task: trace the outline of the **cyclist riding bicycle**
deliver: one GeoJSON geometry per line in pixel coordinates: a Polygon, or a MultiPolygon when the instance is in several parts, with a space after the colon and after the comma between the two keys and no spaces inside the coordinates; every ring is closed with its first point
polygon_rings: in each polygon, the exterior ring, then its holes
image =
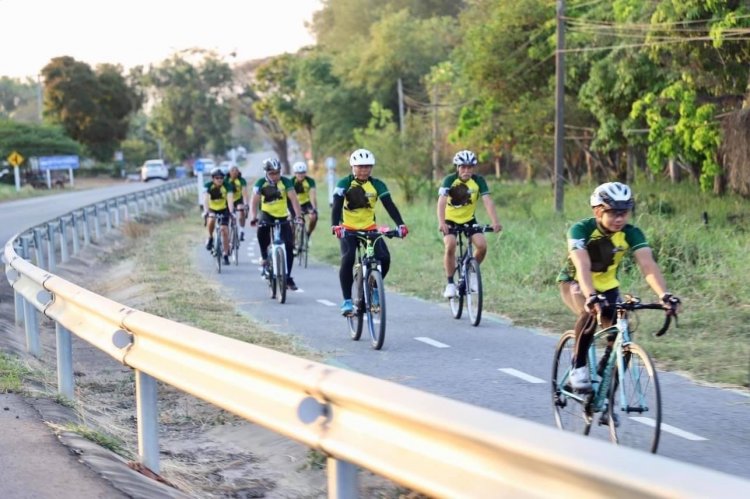
{"type": "MultiPolygon", "coordinates": [[[[358,240],[355,234],[346,234],[345,231],[372,230],[376,229],[375,208],[378,199],[382,202],[385,209],[398,227],[401,238],[406,237],[408,230],[384,182],[370,175],[375,162],[375,156],[367,149],[358,149],[351,154],[349,161],[352,170],[351,174],[339,180],[334,191],[332,213],[332,233],[340,239],[341,262],[339,272],[340,284],[344,301],[341,306],[342,315],[350,315],[353,311],[352,293],[353,275],[353,267],[356,257],[356,251],[358,240]]],[[[381,263],[381,272],[383,279],[387,275],[390,264],[390,254],[383,238],[375,242],[375,256],[381,263]]]]}
{"type": "Polygon", "coordinates": [[[292,168],[294,187],[301,209],[303,213],[309,215],[309,223],[307,229],[307,236],[309,237],[315,228],[318,219],[316,182],[313,178],[307,175],[308,168],[306,162],[300,161],[293,164],[292,168]]]}
{"type": "Polygon", "coordinates": [[[620,298],[617,272],[626,252],[631,252],[645,280],[671,313],[676,313],[681,300],[669,292],[664,278],[642,231],[628,222],[634,203],[631,190],[627,185],[617,182],[608,182],[598,186],[591,195],[590,202],[594,216],[579,221],[570,228],[567,235],[568,258],[557,279],[559,283],[562,300],[579,318],[575,325],[576,339],[574,367],[570,377],[572,389],[579,391],[590,391],[592,385],[586,364],[588,351],[596,325],[595,315],[601,312],[602,327],[608,327],[614,322],[614,305],[620,298]]]}
{"type": "Polygon", "coordinates": [[[234,187],[234,206],[235,210],[238,214],[238,222],[240,230],[240,234],[239,235],[240,241],[244,241],[245,236],[244,232],[248,209],[249,209],[249,197],[247,183],[240,170],[235,164],[229,171],[229,179],[234,187]]]}
{"type": "MultiPolygon", "coordinates": [[[[257,238],[260,249],[262,266],[265,272],[268,266],[268,247],[271,242],[271,226],[277,220],[288,221],[287,200],[291,201],[297,222],[301,220],[301,209],[291,180],[281,176],[281,162],[275,158],[269,158],[263,161],[265,176],[258,179],[253,186],[253,193],[250,204],[250,211],[251,225],[255,227],[258,223],[257,214],[260,207],[260,220],[265,224],[257,228],[257,238]]],[[[299,289],[291,276],[294,259],[293,250],[293,234],[291,224],[283,223],[281,227],[281,235],[286,248],[287,280],[287,288],[293,290],[299,289]]]]}
{"type": "Polygon", "coordinates": [[[227,181],[223,172],[218,168],[213,168],[210,173],[212,179],[204,184],[204,205],[206,209],[203,214],[204,218],[207,218],[208,239],[206,243],[206,249],[210,251],[214,247],[213,235],[217,217],[220,224],[224,262],[225,266],[229,264],[229,247],[228,226],[230,217],[234,209],[233,197],[234,191],[234,185],[227,181]]]}
{"type": "MultiPolygon", "coordinates": [[[[439,189],[437,208],[438,227],[443,236],[445,250],[444,255],[444,267],[447,278],[447,284],[443,294],[444,298],[451,298],[457,295],[458,291],[453,277],[455,270],[456,235],[450,233],[450,229],[460,225],[468,224],[473,225],[477,223],[475,216],[476,209],[480,196],[490,218],[493,231],[498,232],[502,230],[502,226],[499,222],[493,200],[486,182],[482,176],[475,174],[473,170],[477,163],[476,155],[472,151],[462,150],[455,154],[452,162],[456,168],[456,172],[447,176],[443,180],[439,189]]],[[[481,264],[486,255],[487,247],[487,242],[483,232],[477,232],[470,236],[475,249],[474,258],[481,264]]]]}

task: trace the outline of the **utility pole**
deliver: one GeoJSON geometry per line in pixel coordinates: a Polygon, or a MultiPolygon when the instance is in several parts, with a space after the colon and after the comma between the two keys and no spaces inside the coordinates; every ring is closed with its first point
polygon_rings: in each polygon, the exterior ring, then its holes
{"type": "Polygon", "coordinates": [[[400,132],[403,137],[405,131],[404,124],[404,105],[403,92],[402,79],[399,77],[397,81],[398,100],[399,108],[399,118],[400,132]]]}
{"type": "Polygon", "coordinates": [[[564,161],[563,153],[564,149],[564,88],[565,78],[564,55],[563,49],[565,45],[564,34],[564,24],[565,0],[557,0],[557,39],[556,62],[556,86],[555,109],[555,151],[554,155],[555,199],[555,211],[562,214],[564,203],[564,183],[563,185],[564,161]]]}
{"type": "Polygon", "coordinates": [[[438,107],[438,99],[437,84],[433,90],[433,102],[432,111],[433,115],[432,132],[433,145],[432,158],[432,177],[434,181],[437,181],[439,177],[438,173],[439,161],[439,146],[438,139],[439,135],[437,105],[438,107]]]}

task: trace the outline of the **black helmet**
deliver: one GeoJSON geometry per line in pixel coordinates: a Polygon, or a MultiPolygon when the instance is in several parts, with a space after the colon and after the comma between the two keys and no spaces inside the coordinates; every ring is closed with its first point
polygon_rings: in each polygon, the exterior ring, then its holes
{"type": "Polygon", "coordinates": [[[269,158],[263,161],[264,169],[265,172],[281,172],[281,164],[279,160],[275,158],[269,158]]]}
{"type": "Polygon", "coordinates": [[[222,177],[222,179],[225,175],[223,171],[220,168],[216,167],[217,168],[213,168],[210,173],[211,177],[222,177]]]}

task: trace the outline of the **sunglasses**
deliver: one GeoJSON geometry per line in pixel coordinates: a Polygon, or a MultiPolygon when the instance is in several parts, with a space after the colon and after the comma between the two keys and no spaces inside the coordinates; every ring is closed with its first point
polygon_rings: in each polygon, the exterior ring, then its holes
{"type": "Polygon", "coordinates": [[[605,209],[604,212],[614,217],[623,217],[629,214],[629,210],[625,209],[605,209]]]}
{"type": "Polygon", "coordinates": [[[216,179],[222,179],[225,177],[221,176],[214,176],[211,178],[216,179]]]}

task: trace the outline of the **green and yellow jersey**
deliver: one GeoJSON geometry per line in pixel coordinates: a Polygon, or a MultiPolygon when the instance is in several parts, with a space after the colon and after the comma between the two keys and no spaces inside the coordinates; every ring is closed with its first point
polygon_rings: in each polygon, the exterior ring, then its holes
{"type": "Polygon", "coordinates": [[[233,179],[229,176],[229,180],[232,184],[234,188],[234,197],[233,195],[235,205],[240,204],[244,202],[242,195],[243,190],[247,185],[246,180],[242,177],[238,177],[233,179]]]}
{"type": "Polygon", "coordinates": [[[482,176],[474,174],[466,181],[461,180],[458,173],[454,173],[444,178],[439,189],[439,195],[448,197],[445,214],[446,221],[450,221],[457,224],[462,224],[470,221],[474,218],[478,199],[482,196],[489,194],[489,189],[486,182],[482,176]]]}
{"type": "Polygon", "coordinates": [[[234,186],[225,178],[222,184],[216,185],[211,181],[205,182],[204,189],[209,195],[209,204],[208,209],[215,211],[220,211],[228,208],[228,193],[234,193],[234,186]]]}
{"type": "MultiPolygon", "coordinates": [[[[588,252],[591,262],[591,268],[594,287],[598,292],[604,292],[619,287],[617,276],[618,268],[626,252],[635,250],[649,246],[644,234],[640,229],[628,223],[621,231],[608,235],[602,230],[598,226],[595,218],[587,218],[573,225],[568,232],[568,250],[584,249],[588,252]]],[[[568,257],[564,266],[558,276],[557,281],[561,282],[576,280],[576,270],[572,260],[568,257]]]]}
{"type": "Polygon", "coordinates": [[[288,192],[293,191],[294,187],[293,182],[289,179],[285,177],[280,177],[278,182],[271,184],[265,176],[258,179],[253,186],[253,193],[260,194],[260,210],[275,218],[282,218],[287,217],[288,213],[287,208],[287,202],[288,192]]]}
{"type": "Polygon", "coordinates": [[[342,219],[342,224],[345,228],[353,230],[369,230],[375,228],[375,208],[377,200],[390,195],[386,186],[381,180],[370,177],[365,181],[359,181],[351,174],[338,181],[333,195],[344,197],[342,219]]]}
{"type": "Polygon", "coordinates": [[[294,182],[294,189],[297,195],[300,205],[311,202],[310,195],[310,189],[316,188],[316,183],[314,179],[306,175],[300,182],[296,177],[291,178],[294,182]]]}

